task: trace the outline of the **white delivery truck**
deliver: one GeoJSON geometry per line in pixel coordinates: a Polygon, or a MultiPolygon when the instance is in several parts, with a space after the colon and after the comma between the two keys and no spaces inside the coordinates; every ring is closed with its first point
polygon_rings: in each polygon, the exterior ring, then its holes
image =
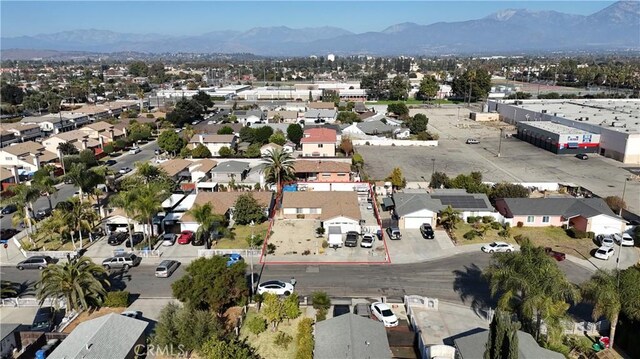
{"type": "Polygon", "coordinates": [[[338,248],[343,246],[343,244],[342,231],[340,226],[329,226],[328,229],[328,241],[329,247],[334,248],[338,248]]]}

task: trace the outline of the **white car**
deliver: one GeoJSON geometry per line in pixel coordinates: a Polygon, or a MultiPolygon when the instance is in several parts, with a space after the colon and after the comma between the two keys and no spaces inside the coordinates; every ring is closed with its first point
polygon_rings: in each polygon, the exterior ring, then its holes
{"type": "Polygon", "coordinates": [[[134,155],[141,152],[141,149],[138,147],[134,147],[129,150],[129,154],[134,155]]]}
{"type": "Polygon", "coordinates": [[[481,250],[486,253],[503,252],[510,252],[514,251],[514,247],[510,244],[505,242],[493,242],[482,247],[481,250]]]}
{"type": "Polygon", "coordinates": [[[258,284],[257,293],[259,294],[270,293],[278,295],[283,295],[287,296],[294,292],[294,286],[290,283],[277,280],[272,280],[274,281],[269,281],[258,284]]]}
{"type": "Polygon", "coordinates": [[[604,260],[608,260],[614,253],[614,248],[612,247],[601,247],[596,250],[596,251],[594,255],[596,258],[604,260]]]}
{"type": "Polygon", "coordinates": [[[398,320],[397,316],[393,313],[391,309],[387,304],[380,302],[375,302],[371,304],[371,311],[376,318],[383,323],[385,327],[393,327],[398,326],[398,320]]]}
{"type": "Polygon", "coordinates": [[[361,247],[366,248],[372,248],[375,238],[373,234],[369,233],[365,233],[362,238],[360,245],[361,247]]]}
{"type": "Polygon", "coordinates": [[[617,234],[613,234],[613,236],[614,240],[622,246],[634,246],[635,244],[633,237],[631,237],[631,235],[627,233],[624,233],[621,237],[620,234],[615,233],[617,234]]]}
{"type": "Polygon", "coordinates": [[[121,174],[125,174],[128,173],[132,171],[132,169],[128,167],[124,167],[119,170],[120,175],[121,174]]]}
{"type": "Polygon", "coordinates": [[[120,314],[122,315],[131,318],[137,319],[141,319],[143,313],[140,311],[130,310],[132,311],[125,311],[120,314]]]}
{"type": "Polygon", "coordinates": [[[605,247],[613,247],[615,242],[612,235],[599,235],[597,238],[600,244],[600,246],[605,247]]]}

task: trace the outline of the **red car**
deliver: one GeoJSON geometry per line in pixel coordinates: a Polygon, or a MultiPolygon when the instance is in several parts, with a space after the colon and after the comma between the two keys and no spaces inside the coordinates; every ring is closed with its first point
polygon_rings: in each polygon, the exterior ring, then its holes
{"type": "Polygon", "coordinates": [[[186,231],[182,231],[177,241],[179,245],[180,244],[182,245],[185,244],[189,244],[193,238],[194,234],[194,232],[193,231],[185,230],[186,231]]]}

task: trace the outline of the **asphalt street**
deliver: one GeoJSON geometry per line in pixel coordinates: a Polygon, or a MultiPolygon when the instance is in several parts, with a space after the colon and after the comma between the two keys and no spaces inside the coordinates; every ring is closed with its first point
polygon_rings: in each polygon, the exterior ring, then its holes
{"type": "MultiPolygon", "coordinates": [[[[143,161],[147,161],[154,157],[154,151],[159,148],[156,142],[154,141],[141,146],[141,152],[134,155],[132,155],[127,152],[114,159],[118,162],[110,168],[117,172],[120,168],[127,167],[134,168],[136,162],[143,161]]],[[[58,187],[58,192],[51,197],[52,206],[55,206],[59,202],[64,201],[73,195],[78,190],[72,185],[64,184],[58,187]]],[[[49,207],[49,203],[46,196],[42,196],[34,203],[33,208],[35,212],[40,209],[49,207]]],[[[11,219],[12,214],[2,216],[0,224],[1,228],[9,228],[13,227],[11,219]]]]}
{"type": "MultiPolygon", "coordinates": [[[[255,271],[261,275],[255,282],[276,279],[288,281],[294,276],[297,282],[296,291],[302,296],[309,295],[315,291],[324,291],[333,297],[376,297],[385,296],[398,299],[405,295],[414,294],[438,298],[442,300],[470,305],[474,302],[488,302],[488,288],[486,283],[481,277],[481,272],[490,262],[490,255],[471,253],[423,263],[392,265],[338,265],[316,266],[301,265],[289,266],[282,265],[256,266],[255,271]]],[[[140,298],[171,298],[171,284],[185,274],[183,265],[169,278],[155,278],[154,273],[155,266],[144,263],[144,258],[142,264],[126,273],[119,271],[111,271],[112,289],[126,290],[140,298]]],[[[33,292],[32,286],[39,277],[39,270],[28,270],[20,271],[13,267],[0,267],[0,276],[5,280],[21,283],[27,295],[33,292]]],[[[588,279],[592,271],[568,261],[557,263],[573,283],[580,283],[588,279]]]]}

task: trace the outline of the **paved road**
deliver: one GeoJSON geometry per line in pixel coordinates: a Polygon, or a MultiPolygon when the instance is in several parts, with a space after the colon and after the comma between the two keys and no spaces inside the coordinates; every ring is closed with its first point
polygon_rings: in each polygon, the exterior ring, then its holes
{"type": "MultiPolygon", "coordinates": [[[[114,171],[118,171],[121,167],[127,167],[134,168],[136,162],[141,161],[147,161],[154,157],[154,151],[159,148],[156,142],[154,141],[141,146],[141,152],[133,155],[126,153],[121,156],[116,158],[117,163],[111,167],[114,171]]],[[[59,202],[64,201],[73,195],[77,189],[72,185],[65,184],[60,186],[58,192],[51,198],[53,207],[59,202]]],[[[47,197],[41,197],[35,202],[33,207],[35,211],[44,208],[49,208],[47,197]]],[[[2,217],[0,224],[1,228],[8,228],[13,227],[11,219],[13,213],[2,217]]]]}
{"type": "MultiPolygon", "coordinates": [[[[349,266],[345,265],[309,266],[264,266],[260,280],[278,279],[288,281],[293,276],[297,281],[297,291],[302,295],[308,295],[315,291],[325,291],[334,297],[349,297],[364,296],[368,297],[385,296],[398,298],[406,294],[415,294],[434,297],[451,302],[461,302],[468,305],[475,299],[485,302],[488,293],[486,284],[480,277],[481,271],[489,264],[490,256],[474,253],[459,255],[445,259],[413,264],[391,265],[367,265],[349,266]]],[[[115,289],[125,289],[144,298],[165,298],[171,296],[171,284],[184,274],[184,267],[180,267],[171,278],[164,279],[154,278],[154,265],[145,265],[143,259],[143,264],[123,274],[115,271],[111,274],[115,289]]],[[[19,271],[12,267],[0,267],[2,279],[22,283],[27,288],[39,278],[39,271],[33,270],[19,271]]],[[[579,283],[589,278],[591,272],[585,268],[567,261],[558,263],[572,282],[579,283]]],[[[262,267],[256,266],[256,272],[262,267]]]]}

